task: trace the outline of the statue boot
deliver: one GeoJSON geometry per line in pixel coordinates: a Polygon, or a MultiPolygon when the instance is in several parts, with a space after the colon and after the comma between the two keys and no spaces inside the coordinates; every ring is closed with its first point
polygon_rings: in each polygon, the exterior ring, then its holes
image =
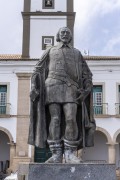
{"type": "Polygon", "coordinates": [[[71,164],[74,163],[72,164],[76,163],[74,164],[78,163],[76,164],[81,163],[83,162],[82,159],[76,156],[77,148],[78,145],[76,145],[80,142],[78,141],[72,141],[64,140],[64,153],[65,163],[69,163],[71,164]]]}
{"type": "Polygon", "coordinates": [[[62,146],[61,142],[54,141],[50,141],[48,140],[49,147],[52,153],[52,157],[51,157],[44,163],[62,163],[63,155],[62,150],[62,146]]]}

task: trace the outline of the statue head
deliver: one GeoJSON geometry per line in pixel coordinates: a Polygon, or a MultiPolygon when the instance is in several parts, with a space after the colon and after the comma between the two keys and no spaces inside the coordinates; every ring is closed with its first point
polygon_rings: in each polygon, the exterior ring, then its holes
{"type": "Polygon", "coordinates": [[[66,44],[70,43],[72,39],[72,35],[71,30],[67,27],[63,27],[61,28],[60,28],[56,36],[56,41],[59,42],[64,42],[62,43],[66,44]]]}

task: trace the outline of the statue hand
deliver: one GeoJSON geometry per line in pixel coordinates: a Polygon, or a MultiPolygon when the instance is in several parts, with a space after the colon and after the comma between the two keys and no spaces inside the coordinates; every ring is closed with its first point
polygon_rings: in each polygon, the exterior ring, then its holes
{"type": "Polygon", "coordinates": [[[79,91],[79,95],[80,94],[76,100],[84,101],[90,92],[86,90],[83,89],[79,91]]]}
{"type": "Polygon", "coordinates": [[[39,96],[39,92],[35,89],[33,89],[32,91],[31,89],[30,95],[30,99],[34,102],[39,96]]]}

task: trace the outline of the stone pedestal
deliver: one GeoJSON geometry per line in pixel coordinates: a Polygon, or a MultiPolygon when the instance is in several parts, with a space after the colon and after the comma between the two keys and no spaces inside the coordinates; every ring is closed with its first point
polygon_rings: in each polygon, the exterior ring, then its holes
{"type": "Polygon", "coordinates": [[[27,163],[25,164],[20,164],[19,167],[19,173],[18,171],[19,176],[19,180],[23,180],[21,179],[28,180],[82,180],[86,179],[93,180],[116,180],[115,164],[89,164],[85,163],[79,164],[45,164],[31,163],[27,163]]]}

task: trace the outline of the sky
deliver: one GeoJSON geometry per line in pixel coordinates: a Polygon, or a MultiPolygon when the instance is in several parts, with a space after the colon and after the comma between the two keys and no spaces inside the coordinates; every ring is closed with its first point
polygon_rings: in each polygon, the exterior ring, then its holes
{"type": "MultiPolygon", "coordinates": [[[[89,55],[104,56],[120,56],[120,4],[120,0],[74,0],[74,11],[76,12],[76,16],[74,28],[74,35],[75,37],[74,42],[74,46],[80,50],[83,54],[89,52],[89,55]]],[[[23,0],[1,0],[0,3],[0,54],[22,54],[22,36],[23,24],[21,12],[23,11],[23,0]]]]}

